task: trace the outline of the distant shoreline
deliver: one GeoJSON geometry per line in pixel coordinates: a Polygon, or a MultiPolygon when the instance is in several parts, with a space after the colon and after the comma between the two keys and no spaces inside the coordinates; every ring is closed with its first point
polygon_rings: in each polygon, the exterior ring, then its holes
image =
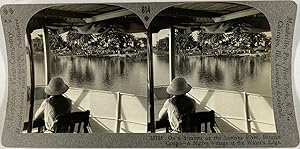
{"type": "MultiPolygon", "coordinates": [[[[271,58],[270,53],[264,52],[260,52],[258,53],[247,53],[231,54],[232,55],[220,54],[217,55],[213,54],[207,54],[191,53],[179,53],[175,55],[188,56],[192,56],[209,57],[260,57],[271,58]]],[[[168,52],[164,53],[154,53],[157,54],[159,56],[168,56],[168,52]]]]}
{"type": "MultiPolygon", "coordinates": [[[[56,54],[51,54],[54,56],[66,56],[85,57],[105,58],[121,57],[119,58],[123,58],[130,59],[137,61],[142,61],[147,60],[147,52],[145,51],[140,51],[142,52],[134,53],[127,53],[119,54],[121,53],[109,54],[91,54],[87,55],[83,54],[72,54],[68,53],[56,54]]],[[[245,53],[240,52],[242,53],[227,54],[229,53],[223,54],[203,54],[197,51],[196,52],[178,53],[175,55],[187,56],[191,56],[210,57],[264,57],[270,59],[270,57],[271,57],[269,52],[265,52],[245,53]]],[[[158,56],[168,56],[170,52],[166,51],[160,51],[154,50],[154,52],[152,52],[158,56]]],[[[34,56],[43,56],[43,52],[36,52],[34,56]]]]}

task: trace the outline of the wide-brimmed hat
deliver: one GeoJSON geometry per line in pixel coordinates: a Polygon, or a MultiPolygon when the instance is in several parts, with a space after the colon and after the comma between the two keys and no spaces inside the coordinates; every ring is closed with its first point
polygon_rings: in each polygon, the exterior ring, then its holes
{"type": "Polygon", "coordinates": [[[46,94],[54,96],[55,95],[60,95],[66,92],[69,88],[64,82],[62,78],[58,77],[54,78],[52,78],[49,83],[45,88],[44,91],[46,94]]]}
{"type": "Polygon", "coordinates": [[[181,77],[177,77],[173,79],[171,83],[167,88],[166,90],[167,92],[168,93],[172,95],[182,95],[190,91],[192,87],[191,88],[191,84],[190,86],[185,79],[181,77]]]}

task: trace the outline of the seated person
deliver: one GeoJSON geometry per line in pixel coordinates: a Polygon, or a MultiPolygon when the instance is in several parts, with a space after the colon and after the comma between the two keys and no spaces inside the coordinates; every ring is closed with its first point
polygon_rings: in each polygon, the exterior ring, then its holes
{"type": "Polygon", "coordinates": [[[171,98],[167,99],[159,113],[159,120],[162,121],[167,118],[169,121],[172,131],[170,132],[176,133],[181,132],[180,127],[180,119],[182,115],[188,114],[195,113],[195,101],[191,98],[185,95],[186,93],[190,91],[192,87],[188,84],[184,78],[180,77],[177,77],[172,80],[171,84],[167,87],[166,91],[171,95],[173,95],[171,98]]]}
{"type": "Polygon", "coordinates": [[[51,95],[50,97],[44,100],[39,108],[36,112],[34,118],[35,120],[41,118],[43,118],[45,122],[46,131],[44,132],[50,132],[48,133],[54,132],[54,125],[56,121],[56,118],[58,115],[70,113],[71,111],[72,103],[70,99],[64,95],[63,95],[69,88],[64,82],[62,78],[57,77],[50,80],[49,84],[45,87],[44,92],[49,95],[51,95]]]}

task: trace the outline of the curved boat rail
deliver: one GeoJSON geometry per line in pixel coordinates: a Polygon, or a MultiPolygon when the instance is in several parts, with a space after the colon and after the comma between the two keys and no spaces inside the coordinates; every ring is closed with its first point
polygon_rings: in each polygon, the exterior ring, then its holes
{"type": "MultiPolygon", "coordinates": [[[[221,132],[257,133],[266,132],[276,132],[276,128],[275,123],[272,102],[272,97],[243,92],[221,90],[193,87],[193,89],[187,94],[197,102],[197,111],[207,111],[214,110],[216,114],[216,120],[221,132]]],[[[72,111],[80,111],[89,110],[91,111],[90,120],[92,127],[94,133],[100,132],[131,133],[147,133],[148,111],[147,97],[124,93],[71,87],[65,94],[73,101],[73,107],[72,111]]],[[[159,110],[165,101],[169,96],[165,91],[166,85],[162,86],[156,86],[154,90],[155,98],[155,116],[157,120],[159,110]]],[[[34,111],[36,111],[43,100],[46,97],[43,91],[44,86],[36,86],[34,111]]],[[[28,115],[28,111],[25,111],[24,115],[28,115]]]]}
{"type": "MultiPolygon", "coordinates": [[[[222,90],[214,89],[210,89],[197,87],[193,87],[191,91],[187,95],[191,97],[196,101],[197,105],[196,111],[207,111],[214,110],[216,114],[216,120],[220,128],[219,128],[221,132],[227,132],[250,133],[261,133],[263,132],[272,133],[276,132],[276,128],[273,109],[272,97],[258,94],[243,92],[222,90]]],[[[169,96],[165,91],[167,85],[161,85],[155,87],[155,103],[156,109],[160,109],[164,102],[169,96]]],[[[157,115],[159,111],[155,109],[155,114],[157,115]]]]}
{"type": "MultiPolygon", "coordinates": [[[[72,100],[72,112],[90,110],[90,121],[93,133],[113,132],[116,133],[147,133],[147,98],[143,96],[138,96],[131,94],[98,90],[79,88],[70,87],[70,89],[64,94],[72,100]]],[[[34,107],[35,112],[46,96],[43,92],[44,85],[36,86],[35,102],[34,107]]]]}

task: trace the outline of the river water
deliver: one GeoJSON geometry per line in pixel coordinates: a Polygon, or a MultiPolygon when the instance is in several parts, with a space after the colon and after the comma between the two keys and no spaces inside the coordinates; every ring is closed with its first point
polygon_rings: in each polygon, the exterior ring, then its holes
{"type": "MultiPolygon", "coordinates": [[[[260,94],[266,96],[271,96],[272,92],[271,87],[271,64],[270,60],[265,60],[260,57],[229,57],[205,57],[201,58],[200,56],[176,56],[176,76],[183,76],[194,87],[201,87],[226,90],[239,91],[243,91],[260,94]]],[[[147,61],[134,61],[118,57],[108,58],[92,58],[82,57],[60,56],[60,57],[51,57],[51,77],[61,76],[69,86],[90,89],[111,91],[115,92],[118,91],[138,95],[147,96],[147,61]]],[[[169,77],[168,56],[160,56],[153,54],[154,66],[154,80],[155,86],[160,85],[167,85],[169,82],[169,77]]],[[[43,57],[35,57],[35,67],[36,85],[43,84],[44,80],[44,74],[43,57]]]]}

